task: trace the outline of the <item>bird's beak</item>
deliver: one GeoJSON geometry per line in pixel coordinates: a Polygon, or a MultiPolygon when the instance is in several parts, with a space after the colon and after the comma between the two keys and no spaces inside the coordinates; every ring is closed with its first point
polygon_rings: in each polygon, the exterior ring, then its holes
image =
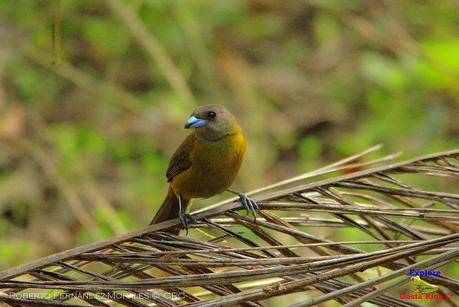
{"type": "Polygon", "coordinates": [[[195,116],[191,116],[187,121],[185,124],[184,128],[186,129],[190,128],[194,128],[201,127],[207,124],[207,120],[196,118],[195,116]]]}

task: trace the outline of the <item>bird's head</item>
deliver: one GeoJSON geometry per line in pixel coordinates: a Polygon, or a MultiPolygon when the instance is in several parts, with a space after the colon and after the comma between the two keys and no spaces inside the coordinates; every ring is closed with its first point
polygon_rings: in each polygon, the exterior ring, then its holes
{"type": "Polygon", "coordinates": [[[237,122],[231,113],[227,109],[220,105],[212,104],[201,106],[195,109],[185,124],[185,129],[191,128],[196,129],[196,131],[199,136],[211,141],[219,139],[227,135],[231,135],[240,131],[240,128],[237,122]]]}

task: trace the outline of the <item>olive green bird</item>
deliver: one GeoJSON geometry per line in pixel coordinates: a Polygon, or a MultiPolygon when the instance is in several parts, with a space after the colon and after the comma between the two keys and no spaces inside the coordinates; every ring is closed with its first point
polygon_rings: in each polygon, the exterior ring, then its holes
{"type": "MultiPolygon", "coordinates": [[[[167,180],[170,184],[166,198],[150,224],[154,224],[179,217],[184,229],[188,232],[189,223],[195,220],[186,213],[186,209],[192,199],[205,199],[224,192],[228,191],[239,196],[240,201],[249,213],[249,210],[255,217],[258,206],[255,202],[243,194],[230,189],[240,169],[246,149],[246,143],[240,127],[231,113],[221,105],[212,104],[201,106],[195,109],[185,124],[185,129],[195,129],[183,142],[171,158],[166,174],[167,180]]],[[[180,232],[176,229],[175,233],[180,232]]]]}

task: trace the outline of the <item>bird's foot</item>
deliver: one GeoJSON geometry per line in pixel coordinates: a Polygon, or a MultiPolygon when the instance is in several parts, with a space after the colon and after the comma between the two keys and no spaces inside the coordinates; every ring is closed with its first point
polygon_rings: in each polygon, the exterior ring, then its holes
{"type": "Polygon", "coordinates": [[[259,209],[259,207],[257,203],[246,195],[241,193],[237,193],[238,197],[239,195],[239,200],[242,204],[246,210],[246,214],[247,216],[249,212],[253,215],[255,222],[256,220],[256,213],[259,209]]]}
{"type": "Polygon", "coordinates": [[[186,233],[186,235],[188,235],[189,225],[193,223],[196,223],[196,219],[191,215],[186,213],[181,213],[179,217],[180,221],[182,225],[182,228],[185,229],[186,233]]]}

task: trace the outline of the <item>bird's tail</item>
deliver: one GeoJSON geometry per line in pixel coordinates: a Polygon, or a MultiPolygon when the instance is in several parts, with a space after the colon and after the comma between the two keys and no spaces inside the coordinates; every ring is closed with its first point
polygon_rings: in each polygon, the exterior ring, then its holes
{"type": "MultiPolygon", "coordinates": [[[[179,200],[173,191],[170,186],[168,193],[161,206],[154,217],[150,223],[150,225],[177,218],[179,217],[179,200]]],[[[190,200],[182,199],[182,206],[183,210],[185,210],[190,200]]],[[[181,228],[176,228],[170,233],[178,234],[180,229],[181,228]]]]}

